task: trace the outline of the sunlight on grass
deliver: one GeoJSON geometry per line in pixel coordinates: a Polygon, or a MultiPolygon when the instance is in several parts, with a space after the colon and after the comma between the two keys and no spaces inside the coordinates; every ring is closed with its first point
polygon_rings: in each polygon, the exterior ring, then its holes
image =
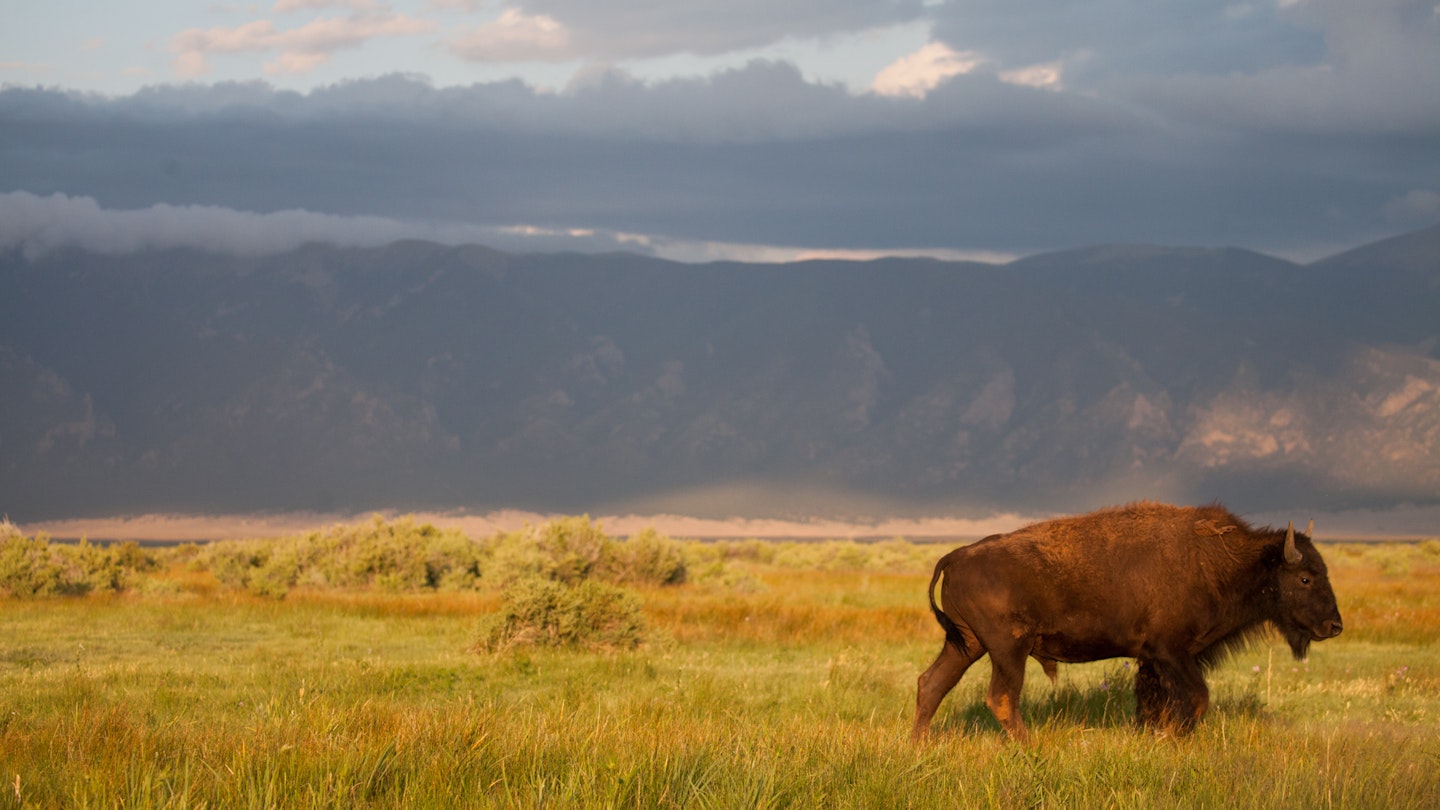
{"type": "Polygon", "coordinates": [[[709,547],[686,553],[693,580],[682,585],[636,584],[647,624],[646,641],[630,652],[519,647],[481,654],[469,652],[484,621],[502,605],[499,589],[324,588],[295,584],[281,600],[222,584],[212,574],[177,562],[144,575],[169,585],[76,597],[0,601],[0,806],[337,807],[446,806],[509,807],[997,807],[1030,806],[1178,807],[1428,807],[1440,790],[1440,652],[1435,644],[1440,558],[1419,547],[1326,549],[1347,632],[1297,663],[1277,638],[1243,652],[1211,674],[1212,709],[1192,736],[1176,739],[1141,731],[1134,725],[1130,664],[1121,660],[1063,666],[1053,687],[1032,661],[1021,707],[1035,739],[1025,746],[1008,743],[982,702],[989,668],[980,662],[943,704],[928,742],[909,744],[915,679],[943,641],[923,598],[933,546],[908,552],[891,543],[882,562],[844,546],[848,567],[816,565],[812,549],[709,547]]]}

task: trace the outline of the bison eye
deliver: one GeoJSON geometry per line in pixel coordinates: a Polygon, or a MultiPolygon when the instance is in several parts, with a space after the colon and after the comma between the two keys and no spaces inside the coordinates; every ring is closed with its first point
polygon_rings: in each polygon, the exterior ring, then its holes
{"type": "Polygon", "coordinates": [[[1299,578],[1302,585],[1308,585],[1312,582],[1310,577],[1303,576],[1299,578]]]}

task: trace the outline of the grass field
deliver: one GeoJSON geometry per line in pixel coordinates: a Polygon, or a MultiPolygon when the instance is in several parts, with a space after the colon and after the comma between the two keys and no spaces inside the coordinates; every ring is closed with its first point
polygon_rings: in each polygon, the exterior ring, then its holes
{"type": "Polygon", "coordinates": [[[481,623],[501,606],[499,594],[486,588],[421,592],[297,587],[278,600],[223,586],[209,572],[174,563],[147,587],[107,595],[0,600],[0,807],[444,807],[1440,807],[1440,547],[1422,546],[1324,547],[1347,630],[1340,638],[1313,646],[1308,662],[1294,662],[1278,638],[1235,658],[1211,676],[1213,708],[1191,737],[1165,739],[1135,728],[1126,662],[1065,666],[1053,688],[1033,663],[1022,709],[1035,739],[1026,746],[1007,742],[981,702],[989,667],[979,663],[943,705],[930,742],[908,742],[915,678],[938,650],[943,636],[925,607],[928,563],[945,549],[890,547],[881,571],[869,551],[852,547],[751,549],[727,562],[732,576],[641,588],[648,640],[637,649],[617,652],[518,647],[497,653],[472,652],[481,623]]]}

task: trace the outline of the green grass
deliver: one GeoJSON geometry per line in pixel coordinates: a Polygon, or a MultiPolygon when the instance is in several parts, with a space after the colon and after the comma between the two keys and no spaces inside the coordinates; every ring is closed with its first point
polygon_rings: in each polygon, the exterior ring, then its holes
{"type": "Polygon", "coordinates": [[[176,568],[165,575],[172,587],[69,599],[0,600],[0,807],[1098,807],[1440,807],[1440,602],[1440,561],[1418,549],[1326,550],[1347,628],[1340,638],[1313,646],[1309,662],[1294,662],[1278,640],[1240,655],[1211,675],[1213,706],[1194,734],[1174,740],[1135,729],[1128,670],[1120,660],[1063,667],[1055,688],[1032,666],[1022,709],[1035,739],[1025,746],[1008,743],[982,704],[989,666],[979,662],[943,705],[928,743],[909,743],[915,680],[943,639],[924,605],[928,571],[813,570],[778,559],[735,559],[743,588],[711,582],[641,589],[651,640],[632,653],[522,648],[494,654],[469,653],[484,619],[500,605],[498,593],[294,589],[281,601],[219,587],[208,574],[176,568]]]}

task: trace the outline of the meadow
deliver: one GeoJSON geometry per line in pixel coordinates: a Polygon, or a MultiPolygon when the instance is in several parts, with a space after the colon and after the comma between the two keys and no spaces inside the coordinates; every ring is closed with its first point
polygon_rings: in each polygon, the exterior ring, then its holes
{"type": "Polygon", "coordinates": [[[948,547],[915,543],[694,543],[651,535],[619,542],[581,519],[477,541],[427,525],[374,523],[289,537],[168,549],[74,548],[0,532],[0,702],[0,807],[1391,807],[1440,807],[1440,543],[1323,545],[1347,630],[1297,663],[1277,637],[1240,654],[1211,674],[1212,710],[1191,736],[1166,738],[1135,728],[1128,662],[1063,665],[1053,687],[1032,662],[1022,708],[1034,739],[1024,746],[1006,740],[982,703],[989,667],[978,663],[942,706],[929,741],[910,743],[915,680],[943,642],[923,596],[932,563],[948,547]],[[609,612],[633,605],[641,621],[613,635],[568,632],[594,616],[565,614],[554,597],[603,581],[609,612]],[[555,624],[528,625],[520,595],[545,591],[555,624]],[[544,591],[535,582],[562,583],[575,590],[544,591]]]}

